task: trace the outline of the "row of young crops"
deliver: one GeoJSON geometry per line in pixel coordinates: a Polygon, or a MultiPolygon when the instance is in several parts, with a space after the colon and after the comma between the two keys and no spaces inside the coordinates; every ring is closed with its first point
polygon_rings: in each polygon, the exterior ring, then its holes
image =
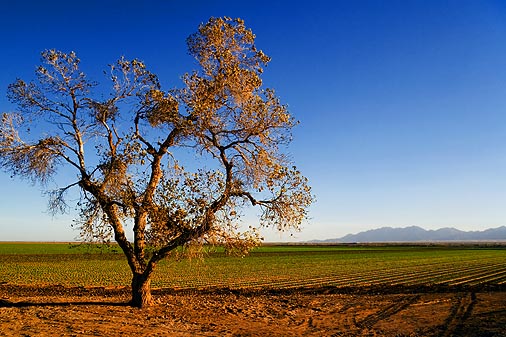
{"type": "Polygon", "coordinates": [[[196,265],[192,274],[188,275],[181,273],[182,278],[176,283],[165,283],[163,279],[157,280],[160,286],[191,288],[199,287],[262,288],[282,289],[308,287],[356,287],[400,285],[412,286],[423,285],[469,285],[488,284],[501,285],[506,283],[506,250],[467,250],[463,249],[417,250],[370,251],[366,249],[352,252],[322,251],[312,254],[294,252],[293,255],[252,257],[248,261],[224,260],[212,260],[200,266],[196,265]],[[201,277],[194,277],[196,273],[201,277]]]}
{"type": "MultiPolygon", "coordinates": [[[[210,254],[204,258],[176,261],[169,260],[160,263],[153,279],[153,288],[193,289],[220,288],[245,289],[258,289],[263,288],[282,289],[329,286],[338,287],[356,287],[402,285],[410,286],[427,285],[477,285],[481,284],[506,285],[506,249],[502,248],[429,247],[308,247],[286,246],[282,247],[263,247],[244,258],[226,257],[221,254],[210,254]]],[[[28,248],[29,254],[23,254],[22,246],[15,254],[7,254],[0,243],[0,283],[18,284],[80,286],[128,286],[130,282],[130,272],[120,253],[68,252],[57,253],[53,247],[47,255],[28,248]]]]}

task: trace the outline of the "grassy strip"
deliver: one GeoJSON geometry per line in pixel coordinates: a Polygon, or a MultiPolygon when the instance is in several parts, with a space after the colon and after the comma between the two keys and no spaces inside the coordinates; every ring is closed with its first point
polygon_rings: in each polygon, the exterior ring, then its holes
{"type": "Polygon", "coordinates": [[[0,242],[0,256],[5,255],[33,255],[54,254],[58,255],[79,254],[115,253],[121,253],[119,249],[116,245],[83,244],[79,243],[66,243],[56,242],[52,243],[34,242],[0,242]]]}

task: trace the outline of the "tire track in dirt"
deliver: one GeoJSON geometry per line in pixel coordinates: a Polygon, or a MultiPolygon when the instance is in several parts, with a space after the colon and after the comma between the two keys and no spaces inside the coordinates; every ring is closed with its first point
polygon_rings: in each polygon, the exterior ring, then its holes
{"type": "Polygon", "coordinates": [[[457,296],[457,299],[452,306],[450,310],[450,313],[443,326],[444,331],[442,334],[438,334],[438,336],[445,337],[449,337],[453,336],[458,335],[462,328],[463,328],[464,322],[468,319],[472,312],[473,308],[476,303],[476,294],[473,292],[469,293],[462,293],[457,296]]]}
{"type": "Polygon", "coordinates": [[[405,309],[420,299],[420,295],[409,295],[411,296],[406,296],[397,302],[386,307],[382,309],[377,312],[366,317],[360,321],[356,322],[356,326],[361,329],[369,328],[368,329],[373,327],[376,323],[389,317],[405,309]]]}

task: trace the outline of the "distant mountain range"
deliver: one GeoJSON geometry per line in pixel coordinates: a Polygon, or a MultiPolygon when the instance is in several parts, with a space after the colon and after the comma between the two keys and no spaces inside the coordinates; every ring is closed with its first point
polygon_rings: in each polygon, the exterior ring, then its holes
{"type": "Polygon", "coordinates": [[[357,234],[349,234],[341,238],[322,240],[316,242],[329,243],[341,243],[364,242],[419,242],[442,241],[506,241],[506,226],[479,231],[463,231],[453,228],[444,228],[436,230],[426,230],[417,226],[409,226],[411,227],[399,228],[385,227],[377,229],[361,232],[357,234]]]}

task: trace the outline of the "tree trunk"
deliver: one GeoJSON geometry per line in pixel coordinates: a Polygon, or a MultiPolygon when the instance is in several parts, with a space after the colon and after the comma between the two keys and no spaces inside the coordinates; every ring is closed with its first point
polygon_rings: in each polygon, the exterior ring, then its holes
{"type": "Polygon", "coordinates": [[[147,276],[143,274],[139,274],[135,273],[132,279],[132,296],[131,305],[135,307],[142,308],[150,306],[153,304],[153,301],[151,293],[151,280],[150,276],[147,276]]]}

